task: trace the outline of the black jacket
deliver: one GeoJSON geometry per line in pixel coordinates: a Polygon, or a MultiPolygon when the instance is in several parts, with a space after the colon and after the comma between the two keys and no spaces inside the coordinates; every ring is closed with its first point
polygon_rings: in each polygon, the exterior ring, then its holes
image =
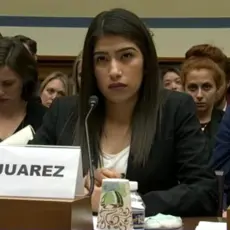
{"type": "MultiPolygon", "coordinates": [[[[183,93],[164,90],[164,96],[165,100],[164,105],[161,123],[160,124],[162,133],[154,140],[149,158],[145,167],[135,167],[133,163],[132,156],[129,157],[126,177],[130,180],[139,182],[139,191],[146,205],[146,216],[154,215],[158,213],[164,213],[181,216],[213,216],[217,214],[218,199],[217,190],[217,185],[214,173],[208,167],[208,150],[204,134],[202,132],[196,113],[196,107],[191,97],[183,93]]],[[[44,119],[43,125],[38,131],[33,142],[34,144],[51,145],[72,145],[78,114],[77,95],[56,100],[51,107],[44,119]]]]}

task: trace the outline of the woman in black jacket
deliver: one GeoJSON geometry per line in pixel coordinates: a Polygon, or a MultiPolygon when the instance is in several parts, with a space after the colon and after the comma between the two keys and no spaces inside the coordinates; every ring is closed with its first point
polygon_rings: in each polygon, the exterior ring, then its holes
{"type": "MultiPolygon", "coordinates": [[[[84,172],[88,171],[88,159],[87,142],[85,132],[85,120],[89,107],[89,96],[96,95],[99,99],[98,105],[93,111],[89,119],[89,131],[94,163],[99,173],[103,174],[102,167],[111,170],[114,176],[125,174],[127,179],[139,182],[139,191],[146,205],[146,216],[162,213],[183,216],[216,216],[218,203],[217,198],[217,186],[214,174],[207,166],[208,161],[206,155],[207,150],[205,139],[196,116],[195,104],[190,96],[182,93],[165,90],[162,88],[156,51],[149,31],[144,24],[135,14],[123,9],[116,9],[99,13],[92,22],[88,30],[84,44],[83,55],[81,89],[79,98],[76,96],[57,99],[53,104],[44,119],[43,125],[35,137],[33,143],[38,144],[61,145],[80,145],[82,152],[84,172]]],[[[93,211],[97,211],[101,188],[97,180],[92,197],[92,205],[93,211]]]]}

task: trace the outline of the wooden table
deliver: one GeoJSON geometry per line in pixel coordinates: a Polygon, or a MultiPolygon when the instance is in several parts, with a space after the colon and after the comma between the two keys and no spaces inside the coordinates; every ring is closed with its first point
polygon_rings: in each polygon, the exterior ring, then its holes
{"type": "Polygon", "coordinates": [[[200,217],[198,218],[183,218],[183,221],[184,225],[183,230],[195,230],[196,227],[200,221],[204,221],[217,222],[226,222],[226,219],[214,217],[210,218],[204,218],[200,217]]]}

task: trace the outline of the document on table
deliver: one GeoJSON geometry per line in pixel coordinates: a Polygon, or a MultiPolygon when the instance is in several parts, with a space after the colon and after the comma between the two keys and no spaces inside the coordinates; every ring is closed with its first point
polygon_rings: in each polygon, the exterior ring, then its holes
{"type": "Polygon", "coordinates": [[[33,139],[35,132],[32,126],[28,125],[16,133],[4,140],[0,143],[0,145],[20,145],[24,146],[27,145],[28,142],[33,139]]]}
{"type": "Polygon", "coordinates": [[[200,221],[198,225],[195,230],[227,230],[227,223],[217,222],[212,222],[200,221]]]}

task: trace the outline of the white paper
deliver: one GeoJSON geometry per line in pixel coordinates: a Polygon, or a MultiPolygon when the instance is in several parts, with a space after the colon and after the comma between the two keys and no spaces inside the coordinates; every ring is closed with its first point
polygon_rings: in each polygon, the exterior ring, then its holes
{"type": "Polygon", "coordinates": [[[27,126],[11,136],[1,142],[0,145],[21,145],[25,146],[29,141],[33,139],[35,133],[32,126],[29,125],[27,126]]]}
{"type": "Polygon", "coordinates": [[[170,215],[167,215],[159,213],[160,214],[158,214],[154,216],[146,217],[145,220],[145,229],[178,229],[182,227],[183,223],[181,218],[179,217],[174,216],[170,215]]]}
{"type": "Polygon", "coordinates": [[[82,170],[81,155],[80,148],[68,147],[57,147],[38,146],[40,147],[29,146],[25,147],[21,146],[0,146],[0,196],[15,196],[30,197],[53,198],[67,198],[71,199],[75,197],[77,191],[79,195],[84,195],[84,190],[82,170]],[[51,176],[46,176],[42,175],[44,171],[41,170],[41,175],[16,175],[17,173],[10,175],[6,175],[2,170],[2,165],[9,164],[11,165],[16,164],[18,168],[22,165],[27,165],[29,170],[34,165],[38,165],[43,168],[45,164],[53,168],[49,175],[51,176]],[[62,173],[64,177],[56,177],[53,173],[58,170],[54,166],[64,166],[62,173]],[[83,192],[79,194],[81,190],[83,192]]]}
{"type": "Polygon", "coordinates": [[[200,221],[197,227],[196,226],[196,230],[227,230],[227,223],[221,222],[212,222],[200,221]]]}

